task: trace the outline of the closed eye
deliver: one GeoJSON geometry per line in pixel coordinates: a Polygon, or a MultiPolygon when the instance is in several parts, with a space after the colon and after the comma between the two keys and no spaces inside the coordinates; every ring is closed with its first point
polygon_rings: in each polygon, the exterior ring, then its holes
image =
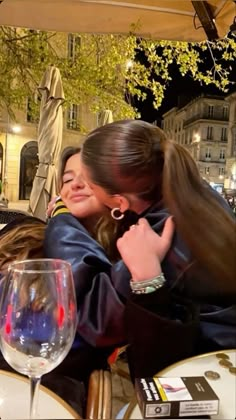
{"type": "Polygon", "coordinates": [[[71,179],[63,179],[63,185],[73,181],[73,178],[69,178],[71,179]]]}

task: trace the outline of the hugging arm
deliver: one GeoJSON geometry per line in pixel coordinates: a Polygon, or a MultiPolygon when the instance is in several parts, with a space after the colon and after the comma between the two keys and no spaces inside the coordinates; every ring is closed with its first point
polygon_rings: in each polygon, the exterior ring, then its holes
{"type": "Polygon", "coordinates": [[[74,280],[77,299],[78,311],[78,332],[89,343],[94,346],[116,346],[124,342],[126,338],[124,328],[124,316],[125,302],[130,290],[129,285],[130,274],[126,268],[122,263],[112,266],[103,249],[89,234],[86,230],[75,217],[69,214],[62,214],[50,220],[46,232],[44,246],[44,256],[50,258],[58,258],[66,260],[71,263],[74,280]]]}

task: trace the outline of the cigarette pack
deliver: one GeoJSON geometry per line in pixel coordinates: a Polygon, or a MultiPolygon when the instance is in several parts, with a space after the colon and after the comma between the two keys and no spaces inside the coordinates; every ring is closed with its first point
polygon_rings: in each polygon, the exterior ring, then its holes
{"type": "Polygon", "coordinates": [[[135,380],[135,385],[137,397],[140,409],[144,418],[159,418],[196,417],[208,416],[217,414],[219,409],[219,399],[203,375],[198,377],[163,377],[139,378],[135,380]]]}

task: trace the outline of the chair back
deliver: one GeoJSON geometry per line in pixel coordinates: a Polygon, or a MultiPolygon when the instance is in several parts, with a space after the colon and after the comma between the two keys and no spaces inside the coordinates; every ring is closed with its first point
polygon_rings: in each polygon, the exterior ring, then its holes
{"type": "Polygon", "coordinates": [[[103,420],[107,420],[112,418],[112,389],[111,374],[109,370],[96,370],[91,373],[89,381],[86,414],[86,418],[91,420],[94,419],[103,420]]]}
{"type": "Polygon", "coordinates": [[[15,220],[16,219],[23,218],[27,216],[30,216],[29,213],[22,211],[13,209],[5,208],[0,207],[0,224],[7,224],[15,220]]]}

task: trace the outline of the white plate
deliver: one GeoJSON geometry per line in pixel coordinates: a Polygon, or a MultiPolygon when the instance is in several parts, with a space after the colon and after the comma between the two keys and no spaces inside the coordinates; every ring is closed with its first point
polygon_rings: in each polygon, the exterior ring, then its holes
{"type": "MultiPolygon", "coordinates": [[[[226,351],[210,353],[198,356],[181,361],[161,371],[157,376],[170,377],[193,376],[204,376],[204,372],[211,370],[220,373],[220,379],[214,380],[210,380],[206,378],[220,400],[218,415],[211,416],[212,419],[228,419],[226,420],[236,419],[236,376],[232,374],[225,368],[219,365],[219,360],[216,356],[216,353],[227,353],[230,361],[236,366],[236,350],[226,350],[226,351]]],[[[132,401],[124,414],[124,419],[142,419],[142,416],[138,406],[132,401]]]]}
{"type": "MultiPolygon", "coordinates": [[[[29,419],[30,395],[30,389],[29,380],[18,375],[0,370],[0,416],[1,420],[20,419],[29,419]]],[[[78,419],[79,415],[65,402],[59,397],[51,391],[46,388],[47,387],[40,386],[37,419],[78,419]]]]}

